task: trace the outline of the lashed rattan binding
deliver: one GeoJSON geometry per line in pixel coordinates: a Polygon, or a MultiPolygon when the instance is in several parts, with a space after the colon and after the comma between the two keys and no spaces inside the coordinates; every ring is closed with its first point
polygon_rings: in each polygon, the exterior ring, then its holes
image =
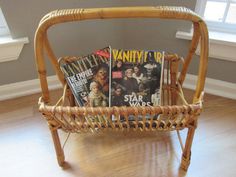
{"type": "Polygon", "coordinates": [[[131,130],[152,131],[164,131],[181,130],[188,127],[188,133],[184,147],[181,142],[183,152],[182,156],[181,167],[186,170],[190,163],[191,147],[194,134],[197,124],[198,117],[202,109],[203,92],[207,68],[208,52],[208,33],[206,25],[202,19],[190,10],[182,7],[162,7],[128,7],[106,8],[80,9],[56,10],[44,16],[40,22],[35,35],[35,55],[42,92],[42,96],[39,101],[39,109],[47,121],[52,134],[53,139],[59,165],[63,166],[64,160],[64,153],[62,149],[58,135],[57,130],[61,129],[67,132],[77,133],[91,131],[100,131],[109,129],[114,130],[127,131],[131,130]],[[73,96],[68,88],[63,75],[59,68],[56,56],[53,52],[48,40],[47,31],[51,26],[61,23],[91,19],[110,19],[113,18],[154,18],[171,19],[192,21],[193,25],[193,36],[188,53],[185,58],[181,58],[177,55],[169,54],[165,56],[165,67],[162,91],[162,105],[154,107],[122,107],[88,108],[75,106],[73,96]],[[187,103],[184,96],[182,88],[188,67],[190,62],[200,40],[200,57],[198,78],[192,103],[187,103]],[[59,99],[56,105],[51,105],[50,98],[50,92],[48,88],[44,55],[45,50],[64,89],[63,95],[59,99]],[[89,116],[99,116],[99,121],[90,121],[89,116]],[[116,117],[117,121],[112,121],[111,118],[112,115],[116,117]],[[128,120],[129,115],[134,117],[133,121],[128,120]],[[180,73],[179,71],[180,65],[182,65],[180,73]],[[66,100],[69,100],[69,104],[66,104],[66,100]],[[120,117],[124,118],[121,121],[120,117]]]}

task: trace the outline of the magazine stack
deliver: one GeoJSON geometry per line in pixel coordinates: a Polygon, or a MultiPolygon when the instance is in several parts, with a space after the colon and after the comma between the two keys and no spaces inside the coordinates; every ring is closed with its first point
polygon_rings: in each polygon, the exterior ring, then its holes
{"type": "Polygon", "coordinates": [[[86,56],[71,58],[68,60],[65,58],[59,60],[60,67],[71,90],[78,106],[93,107],[134,106],[155,106],[160,105],[161,96],[162,78],[163,68],[164,52],[160,51],[146,50],[135,50],[113,49],[111,47],[107,47],[100,50],[98,50],[86,56]]]}

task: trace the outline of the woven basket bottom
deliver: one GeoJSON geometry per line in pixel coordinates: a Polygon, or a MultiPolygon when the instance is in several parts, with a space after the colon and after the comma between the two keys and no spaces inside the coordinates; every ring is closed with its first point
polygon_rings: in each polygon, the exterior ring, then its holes
{"type": "MultiPolygon", "coordinates": [[[[163,97],[162,103],[167,105],[151,107],[153,106],[139,107],[83,107],[60,105],[56,105],[52,106],[46,105],[41,99],[40,104],[40,111],[41,111],[51,127],[60,128],[66,132],[86,132],[90,131],[94,132],[108,129],[115,130],[119,130],[123,131],[128,130],[154,131],[156,130],[163,131],[180,130],[187,127],[193,126],[197,118],[201,111],[201,104],[187,104],[185,99],[184,99],[182,90],[178,89],[174,89],[166,86],[163,86],[163,92],[164,96],[163,97]],[[173,94],[177,99],[176,95],[182,95],[178,97],[180,98],[177,105],[169,105],[172,99],[173,103],[173,94]]],[[[178,102],[175,99],[174,102],[178,102]]]]}

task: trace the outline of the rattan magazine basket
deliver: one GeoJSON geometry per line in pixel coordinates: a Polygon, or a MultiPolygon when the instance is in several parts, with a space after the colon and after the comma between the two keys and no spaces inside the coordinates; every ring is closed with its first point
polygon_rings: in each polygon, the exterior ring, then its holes
{"type": "Polygon", "coordinates": [[[205,22],[196,14],[187,8],[181,7],[172,7],[160,6],[158,7],[127,7],[107,8],[73,9],[57,10],[47,14],[41,20],[35,35],[35,55],[42,92],[42,96],[39,100],[39,110],[47,121],[52,135],[59,165],[62,166],[65,158],[58,134],[58,130],[60,129],[66,132],[77,133],[92,131],[114,130],[125,131],[137,130],[142,131],[168,131],[188,129],[187,137],[184,146],[181,142],[183,152],[182,156],[181,165],[183,169],[187,170],[190,163],[191,147],[198,119],[202,109],[203,93],[207,68],[208,54],[208,32],[205,22]],[[74,98],[59,67],[58,61],[50,45],[47,34],[48,29],[52,26],[62,23],[92,19],[111,19],[113,18],[155,18],[181,20],[191,21],[193,24],[193,36],[188,50],[188,54],[184,58],[180,57],[176,54],[166,54],[164,60],[165,69],[162,89],[162,97],[161,106],[131,107],[81,107],[75,106],[74,98]],[[189,65],[199,42],[200,46],[200,56],[198,78],[192,103],[188,103],[185,99],[182,88],[189,65]],[[47,76],[46,74],[45,51],[52,64],[56,74],[64,89],[63,94],[55,105],[50,102],[50,91],[48,87],[47,76]],[[106,121],[102,122],[88,122],[86,116],[95,116],[102,115],[106,121]],[[134,118],[131,122],[128,118],[131,114],[134,118]],[[111,116],[116,117],[116,121],[111,120],[111,116]],[[121,115],[124,119],[120,120],[121,115]]]}

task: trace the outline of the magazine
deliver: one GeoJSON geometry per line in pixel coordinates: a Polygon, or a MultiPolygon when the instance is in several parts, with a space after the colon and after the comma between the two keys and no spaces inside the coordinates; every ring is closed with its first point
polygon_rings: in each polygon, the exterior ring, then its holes
{"type": "MultiPolygon", "coordinates": [[[[78,106],[100,107],[121,106],[155,106],[160,105],[161,97],[161,93],[164,52],[156,51],[134,50],[112,49],[108,47],[97,51],[96,51],[89,55],[81,57],[67,57],[60,59],[59,63],[61,69],[65,76],[67,82],[74,96],[78,106]]],[[[106,122],[102,115],[87,119],[90,121],[106,122]]],[[[119,117],[112,116],[112,120],[124,120],[124,117],[119,117]]],[[[128,120],[134,120],[135,116],[130,115],[128,120]]],[[[145,118],[151,118],[147,114],[145,118]]],[[[140,115],[138,119],[143,118],[140,115]]]]}
{"type": "Polygon", "coordinates": [[[103,107],[109,107],[109,75],[110,53],[110,47],[95,51],[91,54],[83,57],[63,58],[59,60],[60,67],[65,76],[65,78],[75,98],[76,102],[78,106],[103,107]]]}
{"type": "Polygon", "coordinates": [[[160,105],[161,95],[161,86],[162,80],[164,52],[157,51],[133,50],[112,49],[111,52],[111,99],[111,106],[155,106],[160,105]]]}

